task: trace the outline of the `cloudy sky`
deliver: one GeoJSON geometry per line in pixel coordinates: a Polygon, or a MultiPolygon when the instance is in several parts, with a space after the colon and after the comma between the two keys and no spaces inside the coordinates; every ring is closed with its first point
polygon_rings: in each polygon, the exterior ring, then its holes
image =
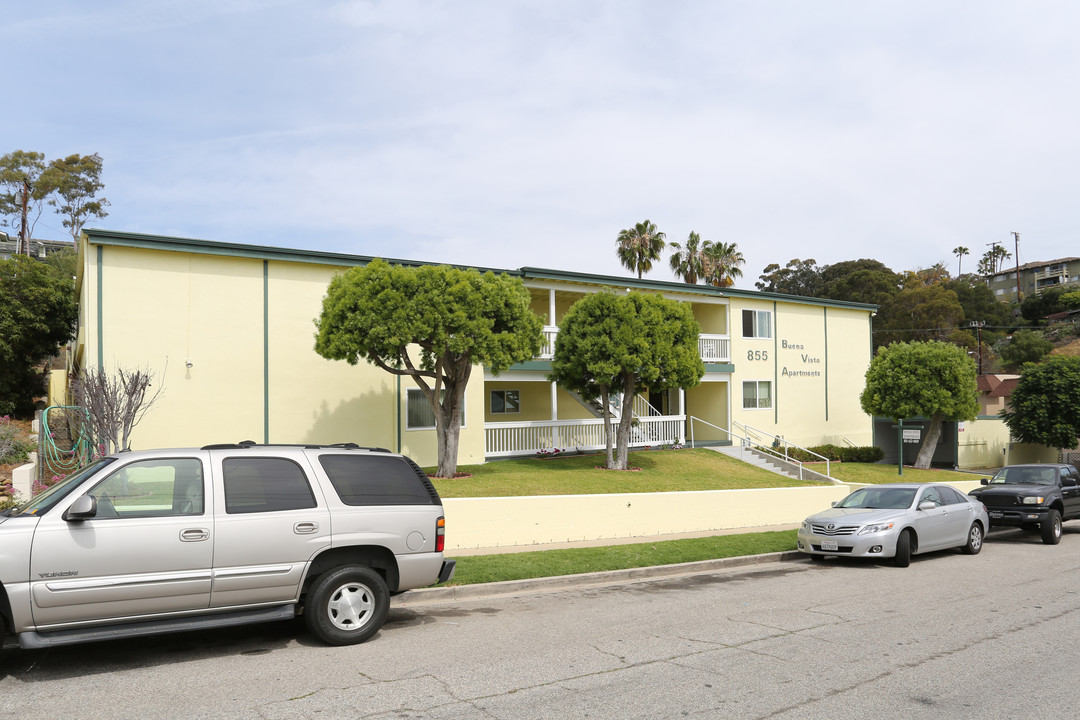
{"type": "MultiPolygon", "coordinates": [[[[812,257],[822,264],[871,256],[900,271],[944,262],[955,272],[954,246],[968,246],[965,270],[995,241],[1013,250],[1012,230],[1021,232],[1020,262],[1080,255],[1080,80],[1080,5],[1069,1],[666,0],[305,0],[55,0],[6,4],[0,37],[7,61],[1,154],[17,149],[41,151],[49,159],[74,153],[102,155],[110,215],[88,225],[116,230],[504,268],[539,267],[625,276],[614,253],[617,232],[647,218],[680,243],[693,230],[706,239],[737,243],[747,260],[738,287],[751,289],[767,263],[812,257]]],[[[45,215],[35,230],[38,237],[64,238],[59,219],[45,215]]],[[[666,258],[647,277],[671,281],[666,258]]]]}

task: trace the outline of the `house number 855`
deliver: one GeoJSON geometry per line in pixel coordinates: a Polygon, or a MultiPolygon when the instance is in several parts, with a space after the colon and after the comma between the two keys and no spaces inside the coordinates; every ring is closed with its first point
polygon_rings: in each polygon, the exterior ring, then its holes
{"type": "Polygon", "coordinates": [[[758,360],[768,361],[768,350],[748,350],[747,353],[747,359],[751,361],[758,360]]]}

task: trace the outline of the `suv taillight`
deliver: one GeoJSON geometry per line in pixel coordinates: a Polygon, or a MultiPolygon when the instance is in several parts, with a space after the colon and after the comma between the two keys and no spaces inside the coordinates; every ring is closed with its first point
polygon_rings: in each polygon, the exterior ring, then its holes
{"type": "Polygon", "coordinates": [[[435,552],[443,552],[445,541],[445,517],[438,517],[436,524],[435,552]]]}

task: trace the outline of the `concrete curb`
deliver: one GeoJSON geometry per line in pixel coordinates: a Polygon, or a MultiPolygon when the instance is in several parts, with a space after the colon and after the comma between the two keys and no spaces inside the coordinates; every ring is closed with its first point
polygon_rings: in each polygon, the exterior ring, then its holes
{"type": "Polygon", "coordinates": [[[774,553],[715,559],[704,561],[591,573],[446,587],[428,588],[413,590],[392,598],[392,607],[400,608],[487,598],[572,589],[710,572],[798,559],[807,556],[797,551],[786,551],[774,553]]]}

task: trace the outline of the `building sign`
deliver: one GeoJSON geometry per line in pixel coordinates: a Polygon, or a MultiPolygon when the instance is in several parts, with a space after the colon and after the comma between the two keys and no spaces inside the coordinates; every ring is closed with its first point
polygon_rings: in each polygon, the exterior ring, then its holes
{"type": "Polygon", "coordinates": [[[921,429],[905,429],[902,430],[903,436],[903,442],[906,444],[916,444],[920,442],[921,434],[921,429]]]}
{"type": "Polygon", "coordinates": [[[787,364],[783,366],[780,375],[784,377],[819,377],[822,373],[820,369],[822,362],[820,358],[811,352],[807,352],[804,344],[791,342],[787,340],[781,340],[781,350],[793,351],[795,355],[793,362],[803,367],[788,368],[787,364]]]}

